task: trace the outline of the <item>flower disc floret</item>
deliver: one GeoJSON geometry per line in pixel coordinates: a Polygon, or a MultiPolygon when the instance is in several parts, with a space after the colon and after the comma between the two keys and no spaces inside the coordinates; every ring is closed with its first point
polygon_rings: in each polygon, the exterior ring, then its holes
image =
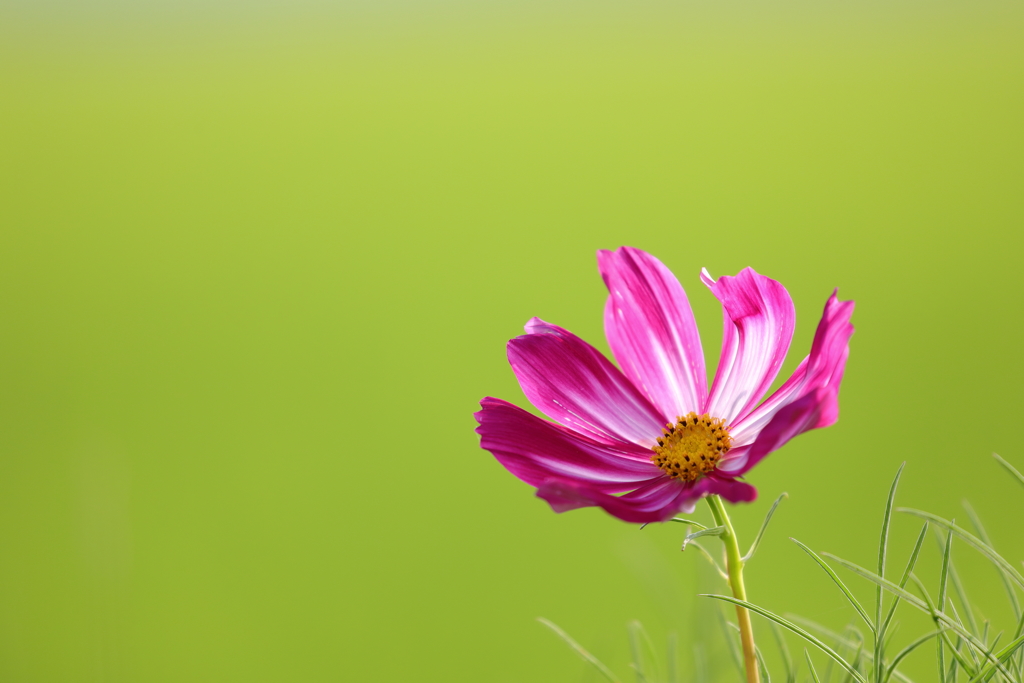
{"type": "Polygon", "coordinates": [[[732,438],[723,419],[713,417],[705,413],[701,415],[692,412],[674,422],[667,424],[653,449],[651,460],[671,478],[683,481],[694,481],[701,476],[713,471],[722,457],[731,449],[732,438]]]}

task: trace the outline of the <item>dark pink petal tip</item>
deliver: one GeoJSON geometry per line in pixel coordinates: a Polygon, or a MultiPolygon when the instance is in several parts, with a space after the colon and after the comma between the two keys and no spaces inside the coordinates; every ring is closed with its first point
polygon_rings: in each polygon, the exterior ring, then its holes
{"type": "Polygon", "coordinates": [[[707,478],[707,494],[716,495],[732,503],[747,503],[755,501],[757,497],[757,489],[751,484],[726,477],[721,474],[716,474],[707,478]]]}
{"type": "Polygon", "coordinates": [[[684,483],[664,477],[660,477],[625,495],[613,496],[579,483],[565,480],[551,479],[539,485],[536,495],[548,502],[556,513],[587,507],[599,507],[609,514],[629,523],[647,523],[667,521],[680,512],[691,513],[700,499],[708,495],[718,495],[732,503],[752,502],[757,496],[756,488],[749,484],[724,477],[712,475],[693,482],[684,483]]]}
{"type": "Polygon", "coordinates": [[[775,280],[759,274],[751,268],[746,268],[734,277],[724,276],[713,282],[706,272],[701,277],[722,304],[725,322],[721,357],[708,401],[707,412],[725,418],[730,424],[740,420],[758,404],[777,375],[787,354],[795,327],[795,306],[785,287],[775,280]]]}
{"type": "Polygon", "coordinates": [[[630,443],[607,444],[589,438],[538,417],[506,401],[489,397],[481,400],[481,410],[473,414],[479,424],[476,431],[480,436],[480,447],[490,452],[513,475],[534,487],[552,478],[568,480],[605,492],[629,491],[661,475],[661,471],[650,461],[649,451],[630,443]]]}
{"type": "Polygon", "coordinates": [[[548,502],[552,509],[557,513],[585,507],[599,507],[609,514],[625,522],[638,524],[666,521],[679,512],[683,506],[680,495],[682,487],[676,482],[660,476],[659,479],[631,493],[621,496],[613,496],[576,482],[554,479],[548,480],[538,487],[536,495],[548,502]]]}
{"type": "Polygon", "coordinates": [[[834,393],[838,394],[849,352],[849,341],[854,332],[854,328],[850,321],[854,308],[854,301],[840,301],[834,292],[827,301],[816,330],[810,353],[781,387],[764,402],[734,425],[733,436],[737,444],[748,444],[757,439],[759,434],[782,408],[819,389],[830,387],[834,393]]]}

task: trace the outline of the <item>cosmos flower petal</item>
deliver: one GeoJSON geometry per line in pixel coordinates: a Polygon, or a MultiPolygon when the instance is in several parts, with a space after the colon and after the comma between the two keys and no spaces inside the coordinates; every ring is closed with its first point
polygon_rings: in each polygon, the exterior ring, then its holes
{"type": "Polygon", "coordinates": [[[609,291],[604,318],[605,332],[614,356],[625,374],[669,420],[693,411],[700,412],[707,398],[707,382],[703,353],[697,328],[685,291],[672,273],[659,260],[643,251],[628,246],[614,251],[598,251],[599,269],[609,291]]]}
{"type": "Polygon", "coordinates": [[[552,479],[538,487],[537,496],[547,501],[555,512],[563,512],[574,509],[597,506],[621,520],[632,523],[645,523],[667,521],[684,507],[685,487],[667,477],[662,476],[631,493],[621,496],[613,496],[602,492],[593,487],[566,480],[552,479]]]}
{"type": "Polygon", "coordinates": [[[636,489],[640,484],[662,475],[661,470],[650,461],[650,451],[625,442],[613,445],[598,442],[536,416],[508,402],[489,397],[481,400],[481,410],[474,414],[479,424],[476,431],[481,437],[481,446],[492,453],[514,476],[535,487],[552,478],[558,478],[582,484],[603,492],[620,492],[636,489]]]}
{"type": "Polygon", "coordinates": [[[707,495],[718,495],[732,503],[753,502],[757,497],[757,491],[755,487],[748,483],[715,474],[705,478],[707,495]]]}
{"type": "Polygon", "coordinates": [[[750,448],[750,444],[734,447],[718,462],[716,469],[731,476],[733,472],[741,469],[746,462],[748,453],[750,448]]]}
{"type": "Polygon", "coordinates": [[[747,268],[734,277],[724,276],[714,282],[706,272],[701,276],[723,307],[724,325],[722,353],[705,412],[725,419],[730,425],[747,414],[761,399],[779,372],[791,342],[795,325],[795,307],[786,289],[778,282],[747,268]]]}
{"type": "Polygon", "coordinates": [[[854,301],[840,301],[835,291],[827,301],[813,340],[810,354],[805,358],[787,381],[763,403],[733,425],[732,433],[734,444],[750,444],[780,409],[816,389],[834,385],[837,392],[842,377],[849,352],[849,341],[854,331],[850,321],[854,308],[854,301]]]}
{"type": "Polygon", "coordinates": [[[739,476],[748,471],[767,455],[781,447],[792,438],[809,430],[829,426],[835,423],[838,417],[838,384],[831,385],[816,389],[778,410],[767,425],[760,432],[746,454],[745,461],[727,473],[731,476],[739,476]]]}
{"type": "Polygon", "coordinates": [[[667,421],[617,368],[592,346],[563,328],[533,318],[526,326],[527,334],[510,340],[507,350],[509,361],[525,394],[532,404],[556,422],[596,440],[612,444],[623,440],[651,447],[667,421]]]}

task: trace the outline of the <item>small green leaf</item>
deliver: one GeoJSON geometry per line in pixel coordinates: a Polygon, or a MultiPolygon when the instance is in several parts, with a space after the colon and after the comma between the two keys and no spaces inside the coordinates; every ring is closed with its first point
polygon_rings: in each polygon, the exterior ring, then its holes
{"type": "Polygon", "coordinates": [[[788,497],[788,493],[783,492],[774,502],[766,515],[756,536],[747,553],[741,558],[744,563],[748,562],[752,558],[758,547],[771,519],[774,514],[776,509],[783,499],[788,497]]]}
{"type": "Polygon", "coordinates": [[[702,597],[707,597],[731,603],[745,608],[767,619],[774,622],[796,634],[817,647],[852,675],[859,683],[867,683],[861,674],[826,644],[800,627],[785,619],[763,608],[743,600],[736,599],[730,596],[702,594],[702,597]]]}
{"type": "Polygon", "coordinates": [[[613,673],[602,663],[572,638],[563,630],[552,622],[544,618],[537,618],[538,621],[550,629],[572,648],[578,655],[595,668],[611,683],[620,683],[613,673]]]}
{"type": "Polygon", "coordinates": [[[673,517],[670,521],[680,523],[695,527],[698,529],[707,529],[708,527],[702,524],[695,521],[677,517],[673,517]]]}
{"type": "Polygon", "coordinates": [[[685,550],[688,544],[695,539],[707,536],[721,536],[726,530],[726,526],[717,526],[715,527],[702,529],[694,532],[688,533],[684,539],[682,546],[682,550],[685,550]]]}

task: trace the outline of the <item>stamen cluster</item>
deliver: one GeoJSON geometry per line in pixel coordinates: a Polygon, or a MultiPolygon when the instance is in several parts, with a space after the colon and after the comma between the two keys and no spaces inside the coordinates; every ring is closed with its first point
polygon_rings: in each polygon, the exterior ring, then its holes
{"type": "Polygon", "coordinates": [[[670,477],[686,481],[692,481],[714,470],[718,462],[731,448],[731,437],[723,419],[711,417],[707,414],[698,415],[693,412],[666,426],[653,451],[652,461],[670,477]]]}

